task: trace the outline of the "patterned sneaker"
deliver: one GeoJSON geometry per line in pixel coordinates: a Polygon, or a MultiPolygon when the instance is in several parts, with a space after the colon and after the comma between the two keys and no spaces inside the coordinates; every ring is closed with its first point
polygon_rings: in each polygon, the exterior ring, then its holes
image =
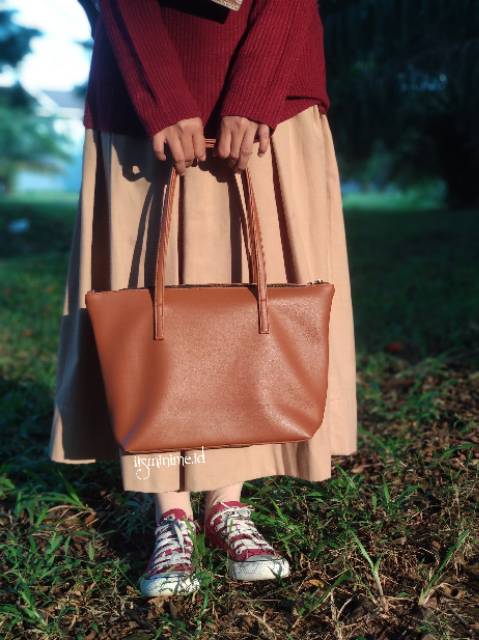
{"type": "Polygon", "coordinates": [[[155,542],[154,549],[144,573],[140,578],[139,585],[142,595],[146,597],[163,596],[191,593],[199,588],[199,582],[193,572],[191,557],[193,549],[193,540],[198,530],[198,524],[188,517],[184,510],[179,508],[172,508],[165,512],[157,523],[155,529],[155,542]]]}
{"type": "Polygon", "coordinates": [[[250,517],[253,507],[238,501],[225,501],[214,504],[207,513],[204,526],[205,540],[210,546],[223,549],[227,552],[227,572],[229,577],[236,580],[253,581],[287,577],[290,573],[290,567],[288,561],[276,552],[256,528],[250,517]]]}

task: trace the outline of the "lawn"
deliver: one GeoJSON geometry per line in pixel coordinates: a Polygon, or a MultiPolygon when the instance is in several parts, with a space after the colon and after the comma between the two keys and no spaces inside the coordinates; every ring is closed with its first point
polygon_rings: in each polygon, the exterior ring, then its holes
{"type": "MultiPolygon", "coordinates": [[[[47,458],[58,329],[76,199],[19,197],[0,201],[0,423],[1,427],[0,508],[0,637],[6,639],[92,639],[227,638],[375,640],[459,640],[479,637],[479,546],[478,542],[479,396],[479,212],[396,205],[390,208],[382,200],[352,202],[346,209],[358,355],[359,453],[349,459],[334,458],[333,478],[325,483],[310,483],[283,476],[246,482],[243,498],[256,508],[252,518],[274,545],[285,552],[293,567],[292,576],[278,583],[240,584],[225,580],[222,555],[205,548],[200,535],[197,550],[202,588],[196,596],[170,600],[140,598],[135,584],[151,553],[154,511],[150,496],[122,491],[118,463],[90,465],[57,465],[47,458]],[[8,224],[23,217],[31,222],[25,233],[11,234],[8,224]]],[[[193,494],[196,513],[202,495],[193,494]]]]}

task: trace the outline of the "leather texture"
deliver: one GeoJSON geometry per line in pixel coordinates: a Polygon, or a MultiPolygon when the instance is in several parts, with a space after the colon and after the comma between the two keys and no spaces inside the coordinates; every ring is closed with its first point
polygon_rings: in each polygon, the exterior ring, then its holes
{"type": "MultiPolygon", "coordinates": [[[[164,277],[174,192],[178,175],[173,165],[169,181],[165,188],[154,286],[113,291],[87,291],[85,300],[94,333],[114,435],[123,452],[146,453],[304,441],[312,437],[322,423],[327,393],[329,352],[328,341],[330,312],[334,293],[334,284],[318,280],[308,283],[268,283],[259,219],[249,168],[242,171],[247,207],[246,223],[251,282],[165,285],[164,277]]],[[[215,145],[215,139],[206,139],[207,148],[215,145]]]]}

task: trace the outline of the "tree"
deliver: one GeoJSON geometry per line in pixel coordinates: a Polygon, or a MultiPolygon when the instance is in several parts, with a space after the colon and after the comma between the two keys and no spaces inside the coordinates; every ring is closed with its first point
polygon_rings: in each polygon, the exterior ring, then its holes
{"type": "MultiPolygon", "coordinates": [[[[17,82],[11,86],[0,88],[0,192],[8,193],[12,188],[16,172],[22,168],[27,168],[49,172],[58,170],[57,160],[70,158],[69,153],[65,148],[66,138],[55,130],[54,118],[36,116],[36,100],[17,82]]],[[[24,27],[15,23],[13,19],[16,10],[0,10],[0,72],[7,68],[15,69],[24,56],[30,52],[30,42],[32,38],[42,34],[39,30],[24,27]]]]}
{"type": "Polygon", "coordinates": [[[388,176],[400,182],[410,182],[437,175],[441,176],[447,184],[450,204],[467,206],[479,202],[479,121],[479,13],[476,0],[323,0],[320,4],[325,27],[328,86],[335,120],[340,123],[335,134],[339,151],[353,169],[361,166],[381,141],[393,154],[388,176]]]}
{"type": "Polygon", "coordinates": [[[17,84],[12,88],[7,90],[0,90],[0,193],[9,194],[13,188],[15,176],[19,170],[27,168],[32,170],[48,173],[53,173],[59,170],[58,160],[68,160],[71,156],[65,148],[66,138],[56,132],[54,118],[38,117],[32,108],[30,95],[26,104],[18,104],[25,93],[21,85],[17,84]]]}
{"type": "Polygon", "coordinates": [[[30,42],[32,38],[42,34],[39,30],[25,27],[17,24],[12,19],[16,12],[15,10],[0,10],[0,71],[4,71],[5,67],[15,68],[25,55],[30,52],[30,42]]]}

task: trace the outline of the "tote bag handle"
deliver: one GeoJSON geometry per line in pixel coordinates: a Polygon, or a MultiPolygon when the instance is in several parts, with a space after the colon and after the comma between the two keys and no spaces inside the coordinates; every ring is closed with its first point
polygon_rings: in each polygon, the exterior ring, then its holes
{"type": "MultiPolygon", "coordinates": [[[[251,257],[253,276],[256,286],[259,329],[259,333],[269,333],[266,272],[265,260],[258,213],[250,172],[247,166],[243,172],[246,178],[247,228],[251,257]]],[[[156,265],[154,289],[154,340],[164,340],[164,305],[166,260],[168,243],[170,231],[174,192],[178,174],[174,165],[171,170],[167,188],[166,209],[162,215],[160,234],[156,259],[156,265]]],[[[207,149],[215,146],[216,138],[205,138],[207,149]]]]}

